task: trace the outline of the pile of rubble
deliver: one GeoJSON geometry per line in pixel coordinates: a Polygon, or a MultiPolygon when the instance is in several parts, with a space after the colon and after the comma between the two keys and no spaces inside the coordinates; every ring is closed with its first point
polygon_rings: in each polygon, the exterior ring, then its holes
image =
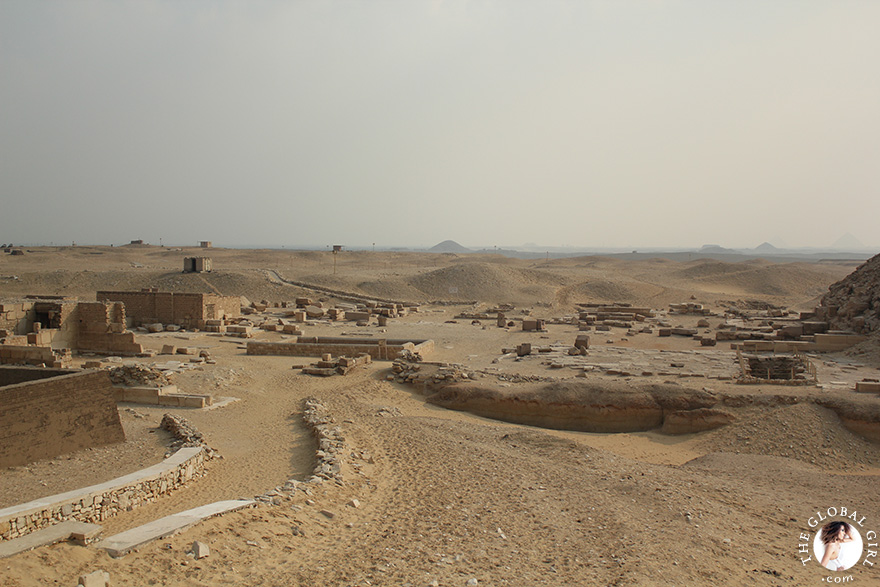
{"type": "Polygon", "coordinates": [[[109,373],[111,381],[114,385],[123,385],[131,387],[139,387],[143,386],[156,387],[163,387],[171,384],[169,377],[160,370],[151,368],[140,364],[132,363],[110,368],[109,373]]]}
{"type": "Polygon", "coordinates": [[[186,447],[200,447],[204,448],[207,458],[221,458],[218,452],[206,443],[203,436],[189,421],[182,417],[167,413],[163,417],[159,428],[169,431],[174,436],[175,440],[172,444],[172,448],[175,450],[186,447]]]}
{"type": "Polygon", "coordinates": [[[446,384],[474,380],[480,376],[461,365],[442,363],[412,363],[402,359],[396,359],[392,365],[393,375],[388,375],[388,380],[394,380],[400,383],[431,384],[446,384]]]}
{"type": "Polygon", "coordinates": [[[305,407],[303,418],[305,423],[312,431],[318,443],[318,449],[316,453],[317,464],[313,471],[313,476],[307,481],[315,483],[315,479],[326,480],[342,480],[342,465],[345,448],[344,436],[340,427],[335,424],[335,420],[324,405],[315,398],[307,398],[304,403],[305,407]]]}

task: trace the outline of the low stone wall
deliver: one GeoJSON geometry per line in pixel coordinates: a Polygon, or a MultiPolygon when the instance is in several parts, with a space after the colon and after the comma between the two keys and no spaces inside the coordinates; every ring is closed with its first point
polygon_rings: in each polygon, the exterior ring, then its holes
{"type": "Polygon", "coordinates": [[[279,342],[249,341],[247,347],[247,355],[304,356],[321,356],[328,353],[334,356],[346,356],[353,357],[363,354],[369,354],[373,360],[393,360],[404,350],[414,353],[418,353],[423,356],[433,351],[434,345],[433,340],[413,341],[390,339],[354,339],[323,337],[300,337],[294,342],[279,342]]]}
{"type": "Polygon", "coordinates": [[[62,357],[57,356],[51,347],[45,346],[37,346],[15,345],[4,344],[0,346],[0,364],[19,365],[33,365],[37,366],[44,365],[57,368],[62,367],[62,357]]]}
{"type": "Polygon", "coordinates": [[[204,466],[207,459],[206,451],[201,447],[188,447],[180,450],[163,462],[148,468],[101,484],[43,498],[0,510],[0,540],[14,539],[63,521],[74,520],[91,523],[99,522],[121,511],[127,511],[145,503],[151,502],[196,478],[204,475],[204,466]]]}

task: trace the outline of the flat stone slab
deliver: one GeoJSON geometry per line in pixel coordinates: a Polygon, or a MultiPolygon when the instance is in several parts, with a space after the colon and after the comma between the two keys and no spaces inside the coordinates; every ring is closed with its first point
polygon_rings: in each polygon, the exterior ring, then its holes
{"type": "Polygon", "coordinates": [[[19,538],[0,542],[0,560],[36,548],[74,539],[84,545],[96,537],[101,532],[101,526],[77,521],[66,521],[31,533],[19,538]]]}
{"type": "Polygon", "coordinates": [[[228,500],[210,504],[167,516],[141,526],[107,538],[96,544],[97,548],[103,548],[114,558],[123,556],[132,550],[157,539],[170,536],[194,525],[202,520],[229,512],[252,506],[257,502],[253,500],[228,500]]]}

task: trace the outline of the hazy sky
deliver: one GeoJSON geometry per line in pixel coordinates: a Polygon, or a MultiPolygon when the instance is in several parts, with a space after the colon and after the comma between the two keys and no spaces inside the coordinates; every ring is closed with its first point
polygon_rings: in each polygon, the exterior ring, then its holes
{"type": "Polygon", "coordinates": [[[827,246],[847,232],[869,246],[880,246],[880,33],[880,1],[565,1],[183,2],[45,2],[1,0],[0,5],[0,242],[124,243],[137,238],[169,244],[270,245],[430,246],[448,238],[469,246],[510,246],[530,242],[550,246],[756,246],[766,240],[782,246],[827,246]]]}

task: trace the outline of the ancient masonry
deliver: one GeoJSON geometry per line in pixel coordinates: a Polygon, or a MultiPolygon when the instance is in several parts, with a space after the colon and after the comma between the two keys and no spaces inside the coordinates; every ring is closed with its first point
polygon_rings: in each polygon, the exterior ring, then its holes
{"type": "MultiPolygon", "coordinates": [[[[205,462],[220,455],[206,443],[202,435],[184,418],[165,413],[160,427],[171,432],[176,439],[172,448],[176,452],[161,463],[140,471],[100,484],[32,501],[0,510],[0,540],[14,539],[58,523],[70,520],[92,523],[101,521],[122,511],[128,511],[140,505],[154,501],[164,495],[205,474],[205,462]]],[[[13,373],[12,377],[33,377],[30,373],[13,373]]],[[[102,375],[106,376],[106,372],[89,372],[81,375],[102,375]]]]}
{"type": "Polygon", "coordinates": [[[182,449],[161,463],[147,469],[101,484],[41,499],[0,510],[0,540],[11,540],[64,521],[73,520],[91,523],[102,521],[122,511],[128,511],[140,505],[151,502],[194,479],[204,474],[204,466],[208,457],[201,447],[182,449]]]}
{"type": "Polygon", "coordinates": [[[0,467],[20,465],[88,448],[123,442],[125,438],[107,371],[76,371],[22,367],[0,367],[0,467]]]}
{"type": "Polygon", "coordinates": [[[51,367],[62,367],[70,357],[70,349],[92,352],[121,355],[137,355],[143,352],[141,345],[135,342],[134,334],[125,330],[126,317],[124,304],[116,302],[79,302],[74,299],[58,296],[27,296],[21,299],[3,301],[0,305],[0,364],[16,364],[45,365],[51,367]]]}
{"type": "Polygon", "coordinates": [[[435,346],[432,340],[378,339],[362,339],[342,337],[305,337],[299,336],[292,342],[274,342],[252,341],[248,342],[247,349],[247,355],[315,356],[326,355],[356,357],[363,354],[367,354],[374,360],[393,360],[402,352],[418,353],[423,356],[431,352],[435,346]]]}
{"type": "Polygon", "coordinates": [[[211,272],[213,268],[212,265],[212,259],[207,257],[185,257],[184,260],[183,273],[194,273],[211,272]]]}
{"type": "Polygon", "coordinates": [[[154,289],[136,292],[100,291],[95,295],[100,302],[123,302],[129,327],[155,323],[174,324],[187,328],[204,329],[208,320],[234,319],[240,317],[241,299],[237,296],[225,296],[203,293],[183,293],[163,292],[154,289]]]}

